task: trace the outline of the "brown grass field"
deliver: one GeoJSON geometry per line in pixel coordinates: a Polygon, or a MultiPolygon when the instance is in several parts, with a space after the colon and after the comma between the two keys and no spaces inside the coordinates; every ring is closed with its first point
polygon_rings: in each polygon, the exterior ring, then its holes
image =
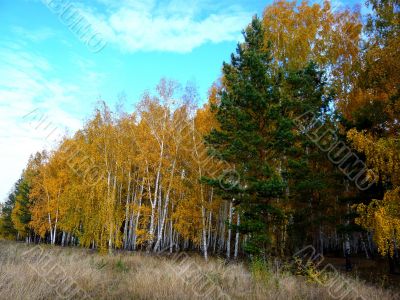
{"type": "Polygon", "coordinates": [[[257,263],[250,266],[242,262],[226,264],[222,259],[212,258],[206,263],[201,257],[184,253],[160,256],[137,253],[116,253],[112,255],[103,255],[85,249],[27,245],[20,243],[0,241],[0,299],[203,299],[356,299],[400,299],[398,294],[393,290],[371,285],[357,279],[334,273],[319,276],[317,271],[308,268],[305,275],[294,275],[283,267],[275,268],[270,264],[269,268],[257,263]]]}

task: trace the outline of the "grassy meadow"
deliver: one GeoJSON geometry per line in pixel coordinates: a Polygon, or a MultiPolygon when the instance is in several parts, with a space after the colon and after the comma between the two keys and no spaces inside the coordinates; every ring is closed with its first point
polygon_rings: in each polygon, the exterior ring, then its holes
{"type": "Polygon", "coordinates": [[[249,264],[242,262],[226,262],[222,259],[212,257],[207,263],[201,256],[183,253],[158,255],[123,252],[105,255],[85,249],[54,247],[43,245],[38,246],[6,241],[0,241],[0,299],[286,299],[398,299],[399,295],[393,290],[366,283],[358,279],[332,273],[327,276],[318,276],[318,271],[309,266],[305,271],[296,273],[296,269],[283,264],[256,262],[249,264]]]}

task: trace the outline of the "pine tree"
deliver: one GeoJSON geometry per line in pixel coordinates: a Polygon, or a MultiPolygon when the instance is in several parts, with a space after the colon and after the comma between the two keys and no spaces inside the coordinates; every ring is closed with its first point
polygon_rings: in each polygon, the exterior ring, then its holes
{"type": "MultiPolygon", "coordinates": [[[[317,71],[315,65],[311,64],[303,70],[296,71],[280,69],[278,73],[264,40],[263,25],[255,17],[244,33],[245,42],[238,45],[237,54],[232,56],[230,64],[225,63],[223,69],[223,87],[220,92],[219,102],[216,106],[216,116],[221,128],[214,129],[206,139],[213,155],[234,165],[240,177],[240,184],[229,189],[218,189],[224,198],[233,201],[243,214],[239,228],[247,237],[245,248],[249,254],[266,255],[270,247],[282,246],[277,240],[277,227],[283,228],[286,221],[285,211],[288,206],[287,190],[289,183],[285,176],[291,166],[290,161],[303,159],[305,151],[301,147],[305,135],[296,130],[294,119],[309,110],[317,116],[326,104],[323,100],[324,86],[321,73],[317,71]]],[[[210,178],[209,183],[217,186],[217,180],[210,178]]]]}
{"type": "Polygon", "coordinates": [[[12,211],[15,205],[16,199],[16,191],[18,188],[18,186],[21,181],[21,179],[15,183],[15,187],[14,188],[10,193],[2,208],[0,216],[0,236],[7,239],[13,239],[17,238],[17,231],[14,227],[14,225],[12,221],[12,211]]]}

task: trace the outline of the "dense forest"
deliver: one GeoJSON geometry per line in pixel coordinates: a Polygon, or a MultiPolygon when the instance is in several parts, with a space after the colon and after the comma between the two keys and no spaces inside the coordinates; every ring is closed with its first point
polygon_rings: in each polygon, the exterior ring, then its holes
{"type": "MultiPolygon", "coordinates": [[[[266,7],[261,18],[255,16],[243,33],[243,42],[239,43],[229,62],[223,63],[221,76],[210,89],[208,100],[203,107],[198,107],[199,97],[193,85],[182,86],[173,80],[161,79],[154,91],[145,92],[132,112],[111,108],[101,101],[83,127],[71,136],[65,136],[54,149],[32,155],[25,169],[3,205],[0,220],[0,236],[27,242],[87,247],[103,252],[120,250],[156,252],[200,251],[206,260],[211,255],[222,255],[229,259],[244,257],[288,257],[309,244],[322,254],[331,253],[343,257],[357,255],[371,258],[382,256],[387,257],[392,273],[399,267],[400,231],[400,35],[399,0],[369,0],[370,15],[361,15],[361,8],[333,10],[329,1],[319,4],[289,2],[280,0],[266,7]]],[[[40,122],[40,115],[34,112],[27,117],[32,122],[40,122]]]]}

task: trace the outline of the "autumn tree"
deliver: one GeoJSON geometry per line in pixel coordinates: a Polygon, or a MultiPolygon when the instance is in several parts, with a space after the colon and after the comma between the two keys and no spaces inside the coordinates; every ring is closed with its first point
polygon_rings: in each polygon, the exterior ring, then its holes
{"type": "Polygon", "coordinates": [[[16,192],[18,189],[19,184],[21,181],[21,179],[16,182],[14,187],[12,191],[9,193],[8,198],[5,202],[1,208],[0,221],[0,235],[2,238],[11,239],[16,239],[17,237],[17,231],[14,226],[12,219],[12,212],[15,205],[16,199],[16,192]]]}
{"type": "Polygon", "coordinates": [[[365,204],[358,205],[359,218],[358,223],[373,231],[375,240],[381,253],[393,256],[398,246],[399,240],[398,232],[400,231],[399,224],[398,204],[400,200],[399,195],[400,161],[399,155],[400,151],[399,135],[400,129],[399,119],[400,113],[399,89],[400,85],[399,45],[399,13],[400,5],[398,1],[369,1],[374,13],[369,16],[366,31],[367,40],[362,58],[362,66],[356,79],[356,83],[351,92],[349,102],[343,103],[343,113],[347,121],[348,128],[352,128],[347,135],[354,148],[365,156],[366,162],[370,169],[370,180],[376,180],[382,194],[379,199],[373,199],[369,204],[366,198],[365,204]]]}

